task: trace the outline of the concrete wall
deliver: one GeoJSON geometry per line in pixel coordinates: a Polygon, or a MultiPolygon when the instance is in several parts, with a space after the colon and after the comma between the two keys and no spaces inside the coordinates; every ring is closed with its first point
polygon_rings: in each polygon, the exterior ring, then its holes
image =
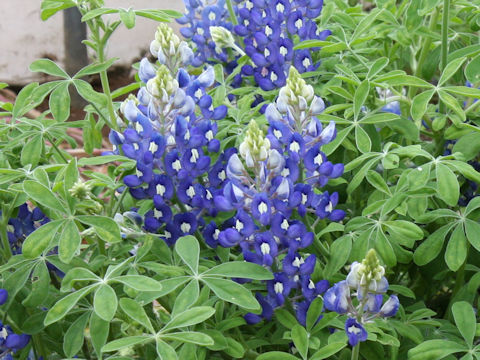
{"type": "MultiPolygon", "coordinates": [[[[63,65],[64,52],[63,37],[63,20],[61,11],[44,22],[40,18],[40,0],[0,0],[0,82],[6,82],[10,84],[23,84],[33,81],[41,80],[41,75],[29,72],[28,66],[36,59],[46,57],[53,59],[63,65]]],[[[150,42],[153,38],[157,23],[153,20],[137,17],[136,26],[130,30],[121,25],[112,36],[107,52],[109,57],[119,57],[121,60],[115,63],[128,65],[144,51],[148,48],[150,42]]],[[[184,12],[184,5],[182,0],[105,0],[106,7],[118,7],[140,9],[150,8],[171,9],[184,12]]],[[[178,26],[175,22],[171,25],[178,30],[178,26]]],[[[112,15],[112,18],[118,18],[118,15],[112,15]]]]}

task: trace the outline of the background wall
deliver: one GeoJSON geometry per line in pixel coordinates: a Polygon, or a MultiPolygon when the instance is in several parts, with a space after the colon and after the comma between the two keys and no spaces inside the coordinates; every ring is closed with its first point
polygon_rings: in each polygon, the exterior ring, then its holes
{"type": "MultiPolygon", "coordinates": [[[[41,80],[41,75],[37,73],[31,73],[27,67],[35,60],[46,57],[59,62],[63,66],[64,51],[63,36],[63,20],[61,11],[44,22],[40,18],[40,0],[0,0],[0,81],[15,85],[19,85],[34,81],[41,80]]],[[[130,65],[134,59],[139,57],[148,47],[158,24],[153,20],[137,17],[135,27],[129,31],[124,25],[120,25],[110,40],[108,51],[108,57],[117,57],[121,59],[114,64],[130,65]]],[[[118,7],[140,9],[147,8],[170,9],[184,12],[184,5],[182,0],[106,0],[104,4],[108,7],[118,7]]],[[[171,25],[178,31],[178,25],[174,21],[171,25]]],[[[119,15],[112,15],[116,19],[119,15]]]]}

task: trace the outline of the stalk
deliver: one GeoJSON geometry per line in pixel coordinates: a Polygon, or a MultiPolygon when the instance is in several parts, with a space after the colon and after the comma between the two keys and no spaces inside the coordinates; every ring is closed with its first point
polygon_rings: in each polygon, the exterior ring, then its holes
{"type": "MultiPolygon", "coordinates": [[[[450,0],[444,0],[442,20],[442,32],[441,55],[441,70],[443,71],[447,65],[448,49],[448,32],[449,20],[450,0]]],[[[440,100],[440,106],[439,110],[440,114],[444,114],[446,110],[445,104],[440,100]]]]}
{"type": "Polygon", "coordinates": [[[359,359],[360,347],[360,342],[354,347],[353,347],[352,351],[351,360],[357,360],[359,359]]]}

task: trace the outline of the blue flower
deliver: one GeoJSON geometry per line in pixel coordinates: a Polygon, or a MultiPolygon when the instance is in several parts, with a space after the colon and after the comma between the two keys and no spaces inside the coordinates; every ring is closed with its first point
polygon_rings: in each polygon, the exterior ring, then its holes
{"type": "Polygon", "coordinates": [[[349,344],[353,347],[357,345],[360,342],[366,341],[368,336],[367,332],[363,326],[354,319],[352,318],[348,318],[345,324],[345,330],[348,337],[349,344]]]}

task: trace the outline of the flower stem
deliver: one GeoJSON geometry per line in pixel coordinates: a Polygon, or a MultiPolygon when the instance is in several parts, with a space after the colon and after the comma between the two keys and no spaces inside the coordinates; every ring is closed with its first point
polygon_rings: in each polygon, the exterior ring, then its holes
{"type": "Polygon", "coordinates": [[[226,0],[226,3],[227,7],[230,17],[230,19],[233,25],[238,25],[238,20],[235,14],[233,6],[231,0],[226,0]]]}
{"type": "Polygon", "coordinates": [[[351,360],[357,360],[359,359],[360,347],[360,343],[358,343],[354,348],[353,346],[352,351],[351,360]]]}
{"type": "MultiPolygon", "coordinates": [[[[443,71],[447,65],[448,51],[448,32],[449,20],[450,0],[444,0],[442,20],[442,32],[441,55],[441,71],[443,71]]],[[[440,100],[440,106],[439,110],[440,114],[444,114],[446,110],[445,104],[440,100]]]]}

